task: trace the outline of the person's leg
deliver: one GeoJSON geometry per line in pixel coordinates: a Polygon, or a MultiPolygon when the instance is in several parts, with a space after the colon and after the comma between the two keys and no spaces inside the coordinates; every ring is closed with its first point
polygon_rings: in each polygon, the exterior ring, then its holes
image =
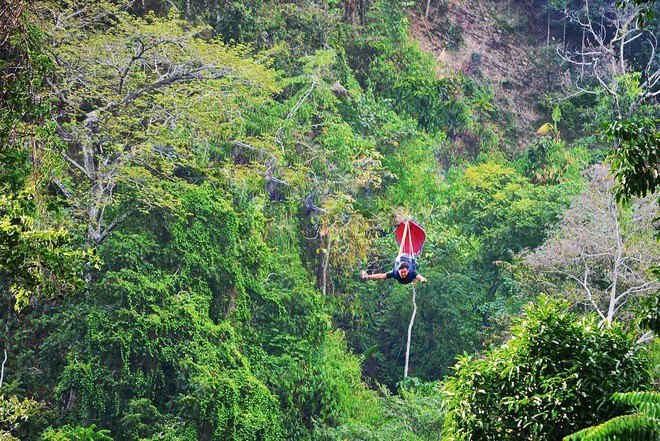
{"type": "Polygon", "coordinates": [[[408,261],[407,255],[408,256],[410,256],[406,253],[401,253],[397,255],[395,259],[394,270],[398,272],[398,269],[402,261],[408,261]]]}
{"type": "Polygon", "coordinates": [[[411,261],[412,256],[410,254],[406,253],[401,253],[396,256],[395,261],[394,270],[398,272],[398,268],[399,268],[401,262],[405,262],[414,263],[414,260],[411,261]]]}
{"type": "Polygon", "coordinates": [[[417,261],[416,255],[414,255],[411,261],[412,269],[416,271],[419,267],[419,263],[417,261]]]}
{"type": "Polygon", "coordinates": [[[405,261],[410,262],[412,257],[411,254],[407,253],[401,253],[397,256],[397,260],[400,261],[405,261]]]}

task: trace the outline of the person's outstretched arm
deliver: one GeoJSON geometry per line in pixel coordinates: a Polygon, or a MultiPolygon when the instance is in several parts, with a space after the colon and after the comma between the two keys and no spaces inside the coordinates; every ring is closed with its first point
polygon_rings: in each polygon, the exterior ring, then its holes
{"type": "Polygon", "coordinates": [[[417,281],[421,281],[419,282],[426,283],[427,281],[427,279],[420,274],[417,274],[416,278],[414,279],[417,281]]]}
{"type": "Polygon", "coordinates": [[[386,273],[368,274],[363,269],[362,274],[362,278],[366,280],[382,280],[387,278],[387,274],[386,273]]]}

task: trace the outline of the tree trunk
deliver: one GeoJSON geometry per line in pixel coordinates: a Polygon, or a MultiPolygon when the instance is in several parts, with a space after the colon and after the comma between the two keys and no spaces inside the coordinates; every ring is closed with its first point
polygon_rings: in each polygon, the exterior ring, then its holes
{"type": "Polygon", "coordinates": [[[621,264],[623,259],[624,247],[620,229],[617,205],[613,195],[610,195],[609,206],[614,222],[614,232],[616,244],[616,249],[614,255],[614,265],[612,275],[612,284],[610,292],[610,299],[607,317],[607,326],[611,326],[616,310],[616,305],[621,298],[617,298],[617,285],[619,281],[619,273],[621,264]]]}
{"type": "Polygon", "coordinates": [[[567,9],[565,6],[564,13],[563,27],[562,46],[563,50],[566,51],[566,39],[567,19],[567,9]]]}
{"type": "Polygon", "coordinates": [[[7,351],[8,350],[4,349],[4,359],[1,366],[0,371],[0,388],[2,388],[4,377],[5,364],[8,358],[7,351]]]}
{"type": "Polygon", "coordinates": [[[585,56],[584,57],[585,51],[585,34],[586,32],[583,26],[582,31],[581,54],[582,58],[581,69],[581,73],[580,77],[582,78],[584,76],[585,56]]]}
{"type": "Polygon", "coordinates": [[[34,193],[36,209],[37,216],[45,214],[45,203],[44,198],[41,191],[41,185],[42,177],[40,173],[40,169],[41,163],[39,153],[38,155],[37,141],[33,139],[32,144],[32,157],[33,177],[34,193]]]}
{"type": "Polygon", "coordinates": [[[229,290],[229,299],[227,309],[225,313],[225,319],[229,318],[236,308],[238,291],[236,285],[232,285],[230,289],[229,290]]]}
{"type": "Polygon", "coordinates": [[[546,47],[549,47],[550,45],[550,10],[548,7],[547,14],[547,32],[546,47]]]}
{"type": "Polygon", "coordinates": [[[330,254],[331,240],[328,235],[328,239],[326,251],[324,257],[322,271],[322,276],[321,280],[322,284],[322,292],[323,296],[327,296],[327,283],[328,273],[330,258],[330,254]]]}
{"type": "Polygon", "coordinates": [[[359,0],[358,13],[360,18],[360,22],[362,26],[366,26],[367,22],[367,12],[369,7],[368,0],[359,0]]]}
{"type": "Polygon", "coordinates": [[[348,0],[345,4],[345,19],[352,25],[356,24],[355,23],[356,13],[356,4],[355,0],[348,0]]]}

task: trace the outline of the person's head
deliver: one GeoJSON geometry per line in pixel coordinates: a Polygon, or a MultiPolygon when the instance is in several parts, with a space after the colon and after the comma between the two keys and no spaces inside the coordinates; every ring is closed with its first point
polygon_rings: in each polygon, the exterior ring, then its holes
{"type": "Polygon", "coordinates": [[[398,270],[400,277],[405,278],[408,276],[410,270],[408,262],[405,261],[400,263],[398,270]]]}

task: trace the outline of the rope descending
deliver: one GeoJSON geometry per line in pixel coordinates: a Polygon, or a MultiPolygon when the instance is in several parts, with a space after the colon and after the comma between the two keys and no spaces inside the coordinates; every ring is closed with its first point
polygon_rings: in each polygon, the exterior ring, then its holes
{"type": "MultiPolygon", "coordinates": [[[[416,282],[412,282],[412,292],[413,310],[410,322],[408,327],[407,342],[405,361],[404,372],[404,378],[407,378],[409,369],[409,360],[411,340],[412,329],[416,315],[417,310],[415,286],[416,282]]],[[[409,232],[409,221],[406,221],[404,229],[404,233],[401,242],[399,254],[402,254],[405,242],[406,236],[407,234],[411,253],[413,250],[412,242],[412,238],[409,232]]],[[[410,266],[411,265],[410,271],[413,271],[413,266],[414,252],[411,256],[410,266]]]]}

